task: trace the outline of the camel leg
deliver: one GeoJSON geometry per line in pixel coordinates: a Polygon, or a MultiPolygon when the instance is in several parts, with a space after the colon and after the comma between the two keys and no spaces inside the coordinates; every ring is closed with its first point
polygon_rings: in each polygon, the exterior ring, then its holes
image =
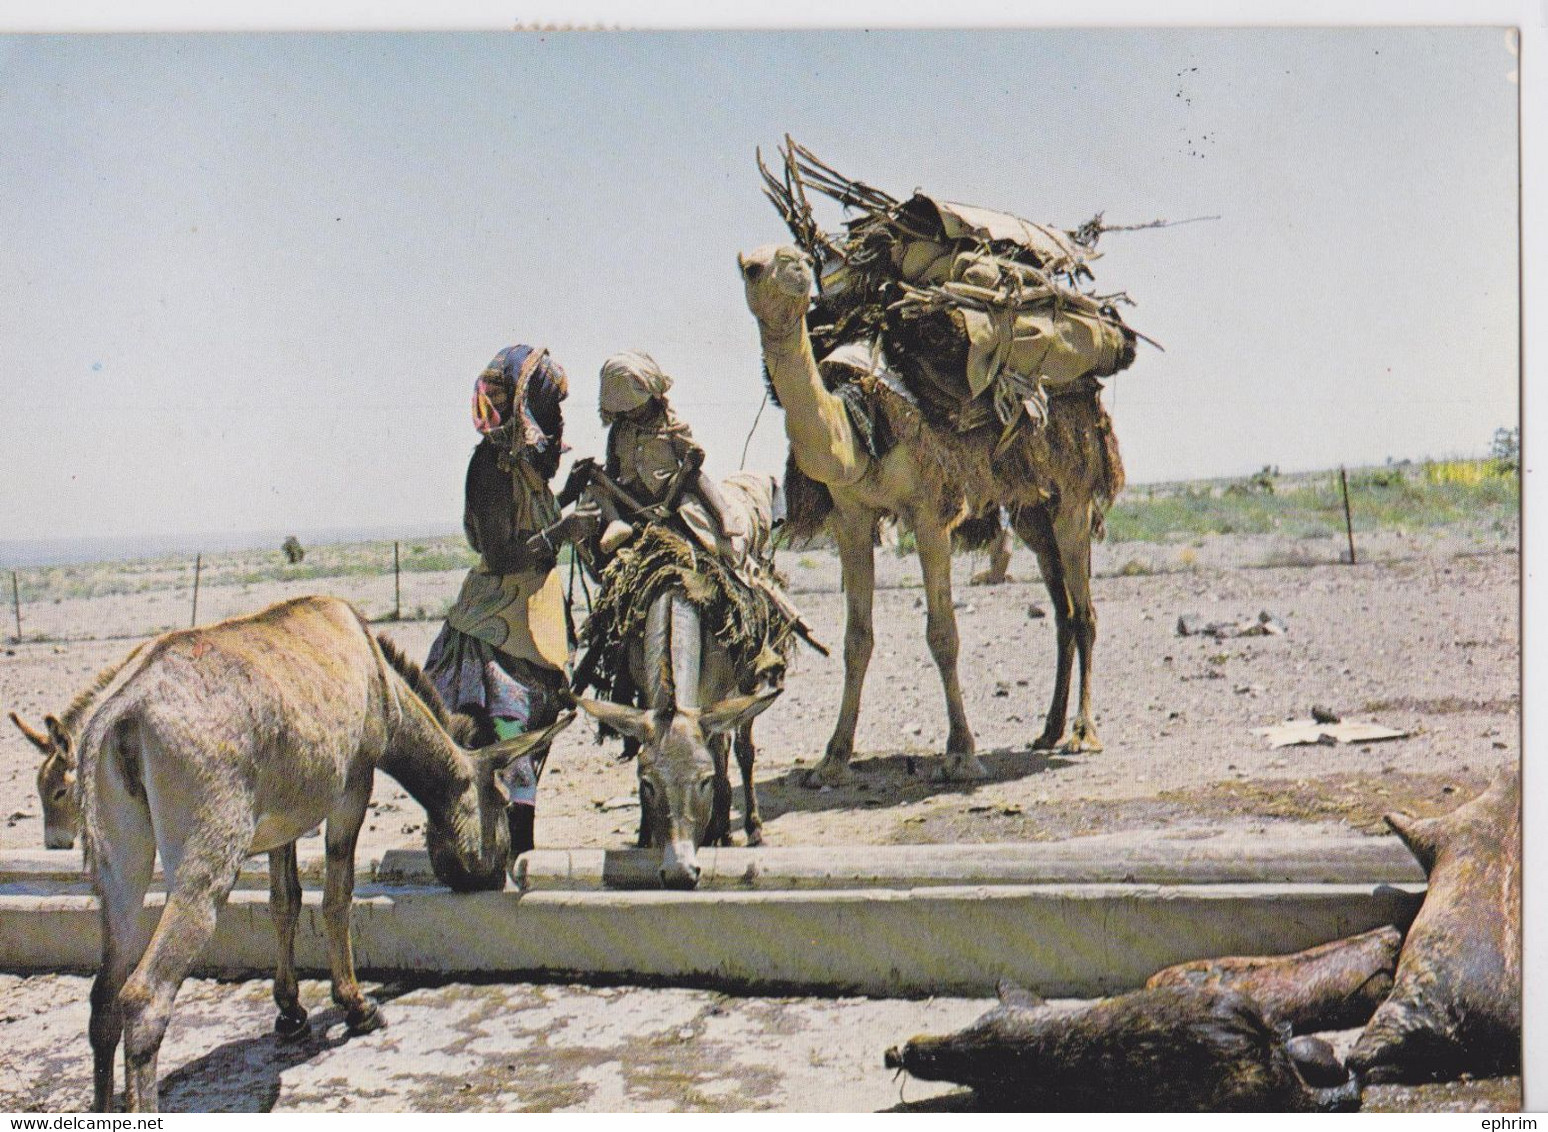
{"type": "Polygon", "coordinates": [[[1025,508],[1013,516],[1017,533],[1036,556],[1054,615],[1057,645],[1054,692],[1042,734],[1033,743],[1033,750],[1049,750],[1057,748],[1063,740],[1067,715],[1069,687],[1073,662],[1074,625],[1063,566],[1059,555],[1051,517],[1046,507],[1025,508]]]}
{"type": "Polygon", "coordinates": [[[376,1002],[361,990],[355,973],[350,932],[356,846],[370,797],[371,779],[368,774],[362,783],[353,784],[327,821],[325,841],[325,886],[322,907],[330,957],[333,1001],[345,1008],[348,1028],[354,1034],[368,1033],[385,1025],[385,1019],[376,1002]]]}
{"type": "Polygon", "coordinates": [[[1079,665],[1079,694],[1077,715],[1064,748],[1071,752],[1097,753],[1104,749],[1097,733],[1091,711],[1091,678],[1097,619],[1090,591],[1091,569],[1091,520],[1088,508],[1071,508],[1055,518],[1054,529],[1064,573],[1065,588],[1068,596],[1079,665]]]}
{"type": "Polygon", "coordinates": [[[874,549],[872,541],[876,514],[866,509],[835,510],[828,524],[840,553],[842,582],[846,601],[846,621],[844,651],[845,676],[839,716],[822,761],[805,776],[804,784],[809,787],[844,785],[855,777],[848,765],[853,753],[862,690],[873,647],[874,549]]]}
{"type": "Polygon", "coordinates": [[[1057,642],[1055,687],[1042,735],[1032,744],[1035,750],[1062,749],[1071,752],[1097,752],[1103,749],[1090,714],[1090,676],[1096,621],[1090,597],[1090,517],[1085,508],[1068,508],[1056,517],[1044,507],[1023,510],[1015,519],[1017,532],[1037,556],[1054,613],[1057,642]],[[1077,719],[1066,737],[1069,692],[1077,651],[1080,659],[1080,698],[1077,719]]]}
{"type": "Polygon", "coordinates": [[[292,843],[269,853],[271,911],[276,933],[278,951],[273,997],[279,1012],[275,1024],[275,1031],[283,1041],[297,1040],[307,1033],[307,1012],[300,1004],[295,966],[294,943],[301,907],[302,895],[298,872],[296,844],[292,843]]]}
{"type": "Polygon", "coordinates": [[[123,1023],[126,1070],[126,1110],[136,1112],[158,1111],[157,1058],[178,990],[214,934],[218,910],[228,896],[253,833],[251,821],[237,826],[206,814],[195,818],[190,837],[161,839],[161,855],[171,888],[167,903],[142,957],[118,997],[123,1023]]]}
{"type": "Polygon", "coordinates": [[[752,737],[752,726],[750,722],[738,729],[735,738],[735,753],[739,765],[744,791],[744,828],[748,847],[763,845],[763,823],[759,809],[753,774],[755,748],[752,737]]]}
{"type": "Polygon", "coordinates": [[[927,610],[927,642],[940,674],[946,702],[949,728],[945,759],[940,770],[946,779],[975,779],[985,777],[986,771],[975,753],[975,741],[965,712],[958,672],[959,637],[954,615],[951,582],[951,538],[942,525],[932,521],[915,521],[916,546],[923,573],[927,610]]]}
{"type": "Polygon", "coordinates": [[[153,875],[155,844],[149,811],[141,801],[121,795],[99,809],[98,825],[101,844],[92,854],[92,880],[99,907],[102,962],[91,989],[89,1035],[94,1064],[94,1112],[111,1112],[114,1089],[114,1061],[124,1025],[118,995],[146,950],[151,935],[142,902],[153,875]]]}

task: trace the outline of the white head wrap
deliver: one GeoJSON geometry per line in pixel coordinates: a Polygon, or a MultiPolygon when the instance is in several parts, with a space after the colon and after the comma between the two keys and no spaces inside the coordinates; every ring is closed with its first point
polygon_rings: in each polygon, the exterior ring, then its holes
{"type": "Polygon", "coordinates": [[[652,398],[664,395],[671,388],[672,380],[647,353],[639,351],[626,351],[611,356],[602,364],[600,376],[599,408],[603,422],[608,425],[618,416],[639,407],[652,398]]]}

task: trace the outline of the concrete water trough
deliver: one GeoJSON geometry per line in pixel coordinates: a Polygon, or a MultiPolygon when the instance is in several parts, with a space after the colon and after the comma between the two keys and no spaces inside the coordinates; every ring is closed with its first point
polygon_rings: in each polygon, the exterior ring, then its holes
{"type": "MultiPolygon", "coordinates": [[[[1395,838],[1172,838],[1152,833],[1026,844],[705,850],[701,888],[685,894],[654,889],[655,853],[638,850],[544,850],[525,855],[513,869],[513,883],[503,892],[459,896],[436,886],[423,851],[391,851],[359,866],[353,919],[356,962],[367,973],[685,983],[751,990],[884,995],[987,994],[1004,977],[1053,995],[1087,996],[1137,986],[1153,971],[1176,962],[1215,955],[1285,953],[1390,923],[1406,928],[1423,890],[1423,873],[1395,838]]],[[[97,916],[76,852],[0,852],[0,969],[17,972],[93,969],[99,959],[97,916]]],[[[268,912],[266,860],[256,857],[246,865],[200,968],[215,975],[262,974],[272,969],[275,943],[268,912]]],[[[327,964],[320,903],[321,852],[302,853],[305,896],[296,954],[302,969],[323,974],[327,964]]],[[[153,889],[145,915],[157,915],[163,896],[153,889]]]]}

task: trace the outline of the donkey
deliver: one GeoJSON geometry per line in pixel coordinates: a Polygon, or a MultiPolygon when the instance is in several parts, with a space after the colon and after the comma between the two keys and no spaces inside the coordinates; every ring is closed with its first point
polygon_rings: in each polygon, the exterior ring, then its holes
{"type": "Polygon", "coordinates": [[[31,727],[13,711],[8,716],[27,740],[40,750],[44,757],[35,778],[43,812],[45,848],[71,850],[79,830],[80,814],[72,736],[76,733],[100,694],[120,671],[137,657],[144,645],[135,647],[123,660],[100,671],[89,686],[76,696],[60,717],[45,716],[43,730],[31,727]]]}
{"type": "Polygon", "coordinates": [[[573,712],[551,727],[469,753],[446,732],[451,720],[425,676],[386,641],[374,638],[361,614],[342,600],[315,595],[280,603],[253,615],[159,637],[109,683],[80,737],[79,772],[83,840],[101,922],[103,960],[90,996],[96,1109],[106,1112],[113,1098],[115,1049],[124,1040],[127,1109],[157,1110],[157,1056],[177,990],[210,938],[244,856],[264,850],[270,854],[271,899],[280,951],[274,986],[280,1036],[299,1036],[307,1027],[294,972],[293,947],[301,900],[294,841],[326,819],[326,872],[323,905],[335,1001],[344,1007],[351,1032],[365,1033],[384,1024],[382,1014],[355,977],[349,926],[356,846],[378,765],[398,780],[427,811],[426,838],[437,876],[454,888],[501,887],[510,850],[500,769],[574,720],[573,712]],[[140,912],[158,850],[168,882],[167,902],[153,931],[140,912]]]}
{"type": "Polygon", "coordinates": [[[732,695],[739,686],[727,648],[702,625],[698,611],[679,586],[665,589],[648,608],[643,639],[630,642],[629,668],[636,688],[641,690],[644,708],[586,699],[578,701],[587,712],[624,737],[636,751],[641,820],[638,845],[662,849],[660,876],[665,888],[694,889],[702,870],[696,860],[696,848],[725,840],[729,834],[731,790],[727,747],[732,733],[744,788],[744,825],[750,846],[761,843],[761,820],[752,776],[755,751],[751,734],[752,721],[776,699],[783,688],[766,689],[750,695],[732,695]]]}

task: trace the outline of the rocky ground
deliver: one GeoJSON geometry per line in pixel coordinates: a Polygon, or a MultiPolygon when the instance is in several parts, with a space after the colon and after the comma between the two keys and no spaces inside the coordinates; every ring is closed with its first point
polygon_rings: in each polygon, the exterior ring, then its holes
{"type": "MultiPolygon", "coordinates": [[[[835,656],[800,653],[783,698],[758,721],[758,788],[770,845],[1049,840],[1113,830],[1280,832],[1309,827],[1379,833],[1383,811],[1440,812],[1476,793],[1492,770],[1520,759],[1519,564],[1513,537],[1446,532],[1367,537],[1358,566],[1339,564],[1337,542],[1235,536],[1097,547],[1094,592],[1100,619],[1094,698],[1101,754],[1033,753],[1052,683],[1054,634],[1045,591],[1036,581],[968,588],[972,559],[958,561],[962,679],[987,781],[942,784],[931,777],[946,732],[939,681],[925,645],[917,562],[880,550],[875,641],[850,787],[810,791],[800,780],[821,755],[841,691],[842,606],[836,561],[821,550],[784,556],[796,599],[835,656]],[[1382,743],[1272,748],[1252,730],[1309,714],[1314,705],[1410,733],[1382,743]],[[1285,632],[1241,637],[1179,636],[1178,620],[1251,621],[1266,612],[1285,632]]],[[[169,1108],[872,1108],[919,1102],[948,1108],[964,1103],[883,1071],[879,1051],[913,1031],[952,1028],[981,1010],[982,1002],[733,999],[703,991],[502,986],[391,987],[395,1024],[382,1034],[344,1041],[319,984],[306,991],[326,1031],[302,1048],[274,1044],[266,983],[188,983],[162,1061],[169,1108]]],[[[147,629],[185,616],[180,595],[154,592],[22,608],[32,640],[0,648],[0,707],[33,719],[62,708],[101,666],[122,656],[147,629]]],[[[88,1094],[84,980],[0,977],[0,1108],[79,1108],[88,1094]]],[[[542,785],[538,830],[540,845],[616,847],[630,843],[636,819],[632,771],[579,724],[559,741],[542,785]]],[[[32,749],[9,725],[0,734],[0,848],[37,847],[43,842],[32,749]]],[[[380,612],[382,578],[358,577],[209,588],[200,598],[201,619],[240,613],[297,592],[336,592],[380,612]]],[[[1519,1108],[1519,1080],[1371,1093],[1369,1107],[1468,1110],[1519,1108]]],[[[390,779],[379,775],[362,853],[419,842],[423,815],[390,779]]],[[[461,579],[452,572],[407,576],[403,607],[441,608],[461,579]]],[[[421,658],[440,624],[417,620],[382,627],[421,658]]],[[[1032,572],[1030,554],[1018,552],[1011,573],[1032,572]]]]}
{"type": "MultiPolygon", "coordinates": [[[[797,654],[784,696],[757,722],[757,783],[770,845],[1050,839],[1121,829],[1235,826],[1244,830],[1285,822],[1327,823],[1374,833],[1387,809],[1427,812],[1448,808],[1480,787],[1492,769],[1519,759],[1519,560],[1512,545],[1451,536],[1408,537],[1370,536],[1359,566],[1339,565],[1336,545],[1224,535],[1190,544],[1098,546],[1094,594],[1100,618],[1093,697],[1104,752],[1072,756],[1032,751],[1051,692],[1056,640],[1046,594],[1038,581],[968,588],[973,559],[958,560],[962,684],[988,780],[944,784],[931,779],[945,736],[943,694],[924,639],[917,561],[880,550],[875,647],[857,736],[854,786],[813,792],[799,782],[821,756],[842,689],[842,601],[835,558],[821,551],[784,556],[797,602],[835,655],[797,654]],[[1252,729],[1309,714],[1314,705],[1409,732],[1409,738],[1380,743],[1271,749],[1252,729]],[[1190,614],[1206,622],[1250,620],[1265,612],[1283,622],[1281,635],[1228,638],[1177,635],[1178,619],[1190,614]],[[1292,553],[1316,564],[1282,565],[1292,553]]],[[[538,837],[545,846],[625,845],[635,822],[632,767],[617,762],[618,744],[596,745],[588,722],[560,738],[542,785],[538,837]]],[[[44,640],[0,648],[0,708],[33,719],[61,709],[99,668],[123,656],[138,638],[44,640]]],[[[0,726],[0,848],[41,846],[41,813],[33,786],[35,754],[19,733],[0,726]]],[[[57,618],[55,637],[105,636],[139,623],[170,596],[153,592],[23,609],[25,624],[38,628],[57,618]]],[[[372,608],[383,579],[345,578],[208,589],[200,609],[212,618],[257,608],[294,592],[334,592],[372,608]]],[[[383,774],[362,843],[366,852],[418,841],[423,818],[416,805],[383,774]]],[[[382,625],[413,656],[424,657],[440,623],[423,621],[382,625]]],[[[433,606],[454,592],[460,577],[410,574],[413,601],[433,606]]],[[[1013,576],[1035,567],[1023,550],[1012,564],[1013,576]]]]}

